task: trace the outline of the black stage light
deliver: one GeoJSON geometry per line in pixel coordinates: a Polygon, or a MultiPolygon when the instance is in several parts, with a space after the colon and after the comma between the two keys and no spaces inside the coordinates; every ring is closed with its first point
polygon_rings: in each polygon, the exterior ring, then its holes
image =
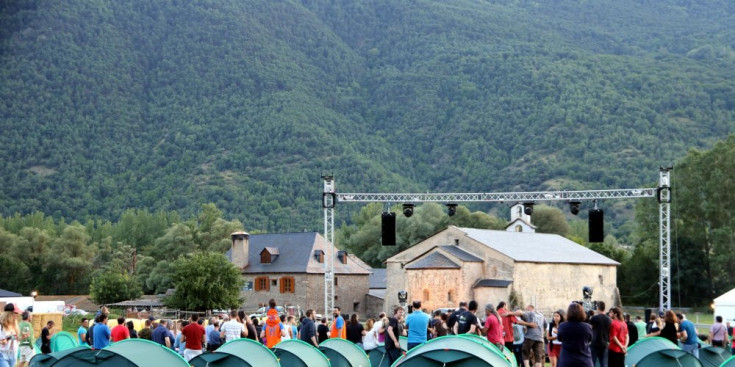
{"type": "Polygon", "coordinates": [[[413,213],[415,205],[410,203],[404,203],[403,206],[403,212],[406,218],[413,216],[413,213]]]}
{"type": "Polygon", "coordinates": [[[446,204],[447,208],[447,212],[448,216],[454,216],[456,213],[457,208],[458,204],[452,203],[448,203],[450,204],[446,204]]]}
{"type": "Polygon", "coordinates": [[[577,201],[573,201],[569,202],[570,207],[570,211],[573,215],[577,215],[579,213],[580,207],[581,202],[577,201]]]}
{"type": "Polygon", "coordinates": [[[525,202],[527,203],[523,203],[524,213],[527,215],[531,215],[533,214],[533,210],[534,204],[533,202],[525,202]]]}

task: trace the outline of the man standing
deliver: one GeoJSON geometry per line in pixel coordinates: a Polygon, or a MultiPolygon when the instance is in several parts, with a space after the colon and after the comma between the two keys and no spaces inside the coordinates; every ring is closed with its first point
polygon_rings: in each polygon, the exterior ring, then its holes
{"type": "Polygon", "coordinates": [[[30,360],[35,354],[34,347],[33,349],[34,341],[33,328],[31,322],[32,318],[30,312],[24,311],[22,314],[22,320],[19,324],[20,337],[19,340],[19,350],[18,367],[27,367],[30,360]]]}
{"type": "Polygon", "coordinates": [[[278,312],[276,308],[276,303],[274,299],[269,299],[269,309],[266,314],[267,314],[266,324],[263,327],[261,333],[261,339],[268,348],[272,348],[288,335],[285,327],[278,316],[278,312]]]}
{"type": "Polygon", "coordinates": [[[209,351],[209,347],[208,346],[211,341],[210,339],[210,335],[211,331],[215,329],[214,325],[217,320],[215,317],[211,317],[208,321],[208,323],[206,327],[205,328],[205,337],[206,341],[207,351],[209,351]]]}
{"type": "Polygon", "coordinates": [[[306,311],[306,317],[302,320],[300,334],[300,339],[308,344],[318,348],[319,345],[317,341],[316,332],[316,327],[314,321],[314,312],[311,308],[306,311]]]}
{"type": "Polygon", "coordinates": [[[388,318],[388,325],[386,330],[385,345],[386,354],[388,355],[389,363],[391,365],[400,357],[402,353],[400,345],[399,338],[402,334],[402,328],[401,323],[404,311],[402,307],[396,306],[394,309],[394,316],[388,318]]]}
{"type": "Polygon", "coordinates": [[[450,314],[447,320],[447,327],[449,331],[451,334],[455,334],[454,329],[454,325],[455,325],[457,321],[459,316],[463,313],[467,311],[467,302],[463,301],[459,301],[459,308],[450,314]]]}
{"type": "Polygon", "coordinates": [[[677,317],[679,321],[679,338],[682,343],[682,350],[686,351],[693,355],[698,359],[699,357],[699,340],[697,334],[696,329],[693,323],[685,318],[681,313],[676,313],[677,317]]]}
{"type": "Polygon", "coordinates": [[[513,350],[514,335],[513,326],[517,321],[516,316],[520,316],[523,314],[520,312],[513,312],[507,309],[506,308],[506,303],[502,300],[498,305],[497,310],[502,319],[503,333],[503,338],[505,347],[510,350],[513,350]]]}
{"type": "Polygon", "coordinates": [[[152,335],[152,341],[160,344],[170,348],[171,346],[170,341],[168,337],[168,329],[167,327],[168,323],[168,319],[161,319],[157,327],[153,330],[152,335]]]}
{"type": "Polygon", "coordinates": [[[145,321],[144,328],[142,328],[138,334],[138,337],[141,339],[152,340],[152,327],[151,329],[152,324],[152,320],[150,319],[146,319],[145,321]]]}
{"type": "Polygon", "coordinates": [[[202,345],[205,334],[204,327],[198,324],[199,317],[196,313],[191,316],[191,323],[182,329],[182,340],[185,344],[184,355],[183,353],[184,358],[187,362],[197,356],[202,354],[202,345]]]}
{"type": "Polygon", "coordinates": [[[630,346],[634,344],[638,341],[639,338],[638,329],[634,323],[630,320],[630,314],[625,313],[627,314],[624,314],[625,323],[628,330],[628,346],[630,346]]]}
{"type": "Polygon", "coordinates": [[[412,302],[413,312],[406,317],[406,328],[408,329],[407,350],[410,350],[416,346],[427,341],[427,334],[430,318],[428,315],[421,310],[421,301],[417,300],[412,302]]]}
{"type": "Polygon", "coordinates": [[[330,330],[330,338],[339,338],[346,339],[346,331],[344,319],[341,316],[341,309],[339,306],[335,306],[333,314],[334,318],[330,330]]]}
{"type": "Polygon", "coordinates": [[[87,331],[89,327],[89,322],[87,318],[82,318],[81,320],[81,324],[77,331],[78,341],[80,346],[90,346],[87,342],[87,331]]]}
{"type": "Polygon", "coordinates": [[[213,325],[213,329],[211,330],[209,335],[207,335],[208,342],[207,343],[207,351],[212,352],[214,351],[222,345],[222,341],[220,331],[219,322],[215,321],[213,325]]]}
{"type": "Polygon", "coordinates": [[[243,323],[238,322],[238,315],[237,310],[230,310],[230,319],[222,324],[220,328],[220,337],[226,342],[228,342],[239,338],[248,336],[248,332],[243,323]]]}
{"type": "Polygon", "coordinates": [[[521,319],[516,323],[527,327],[522,350],[524,366],[530,367],[530,360],[532,353],[534,357],[534,366],[539,367],[543,365],[545,359],[544,336],[543,330],[547,329],[547,323],[544,316],[536,311],[534,305],[528,305],[525,312],[522,314],[521,319]]]}
{"type": "Polygon", "coordinates": [[[120,316],[117,320],[117,325],[111,329],[111,334],[112,342],[118,342],[122,340],[130,338],[130,334],[128,329],[125,325],[125,318],[120,316]]]}
{"type": "Polygon", "coordinates": [[[722,316],[716,316],[716,322],[710,327],[709,332],[709,340],[711,340],[711,344],[718,347],[725,348],[728,340],[728,336],[726,328],[724,324],[722,316]]]}
{"type": "Polygon", "coordinates": [[[504,346],[502,321],[501,322],[501,317],[497,312],[492,304],[488,303],[485,307],[486,320],[482,331],[486,336],[487,340],[498,347],[501,352],[504,346]]]}
{"type": "Polygon", "coordinates": [[[50,341],[53,334],[53,328],[55,324],[53,320],[49,320],[46,326],[42,329],[41,336],[42,340],[41,341],[41,353],[46,354],[51,353],[50,341]]]}
{"type": "Polygon", "coordinates": [[[456,322],[453,327],[453,331],[455,335],[464,334],[475,334],[477,330],[478,320],[476,316],[476,312],[478,307],[478,303],[474,300],[469,302],[468,309],[465,311],[459,314],[456,322]]]}
{"type": "Polygon", "coordinates": [[[638,332],[638,334],[639,338],[643,338],[647,333],[646,332],[646,324],[647,323],[643,322],[641,315],[636,317],[636,321],[634,324],[638,332]]]}
{"type": "Polygon", "coordinates": [[[103,313],[98,316],[98,321],[93,327],[93,349],[102,349],[106,347],[110,344],[111,337],[111,333],[110,329],[107,324],[108,320],[108,314],[103,313]]]}
{"type": "Polygon", "coordinates": [[[590,346],[592,355],[593,363],[602,367],[608,367],[608,351],[610,331],[612,320],[609,316],[605,314],[605,303],[602,301],[598,301],[597,306],[596,314],[589,319],[593,330],[593,337],[590,346]]]}

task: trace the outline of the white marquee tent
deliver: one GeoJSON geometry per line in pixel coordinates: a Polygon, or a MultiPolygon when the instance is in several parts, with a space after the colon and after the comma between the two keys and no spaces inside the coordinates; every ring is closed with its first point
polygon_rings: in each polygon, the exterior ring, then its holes
{"type": "Polygon", "coordinates": [[[729,291],[714,299],[714,316],[722,316],[725,321],[731,321],[735,320],[735,288],[729,291]]]}

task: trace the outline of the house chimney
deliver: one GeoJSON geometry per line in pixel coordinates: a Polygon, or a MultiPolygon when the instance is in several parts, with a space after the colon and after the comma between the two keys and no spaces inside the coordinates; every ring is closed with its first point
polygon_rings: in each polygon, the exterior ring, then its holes
{"type": "Polygon", "coordinates": [[[231,234],[232,242],[232,250],[231,255],[232,263],[237,267],[242,270],[248,266],[249,248],[249,233],[242,231],[240,232],[235,232],[231,234]]]}

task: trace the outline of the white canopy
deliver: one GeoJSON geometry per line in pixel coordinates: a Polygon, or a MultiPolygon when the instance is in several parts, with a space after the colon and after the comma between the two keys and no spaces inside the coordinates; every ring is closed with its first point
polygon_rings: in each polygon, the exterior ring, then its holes
{"type": "Polygon", "coordinates": [[[714,316],[722,316],[725,321],[731,321],[735,320],[735,289],[733,289],[714,299],[714,316]]]}

